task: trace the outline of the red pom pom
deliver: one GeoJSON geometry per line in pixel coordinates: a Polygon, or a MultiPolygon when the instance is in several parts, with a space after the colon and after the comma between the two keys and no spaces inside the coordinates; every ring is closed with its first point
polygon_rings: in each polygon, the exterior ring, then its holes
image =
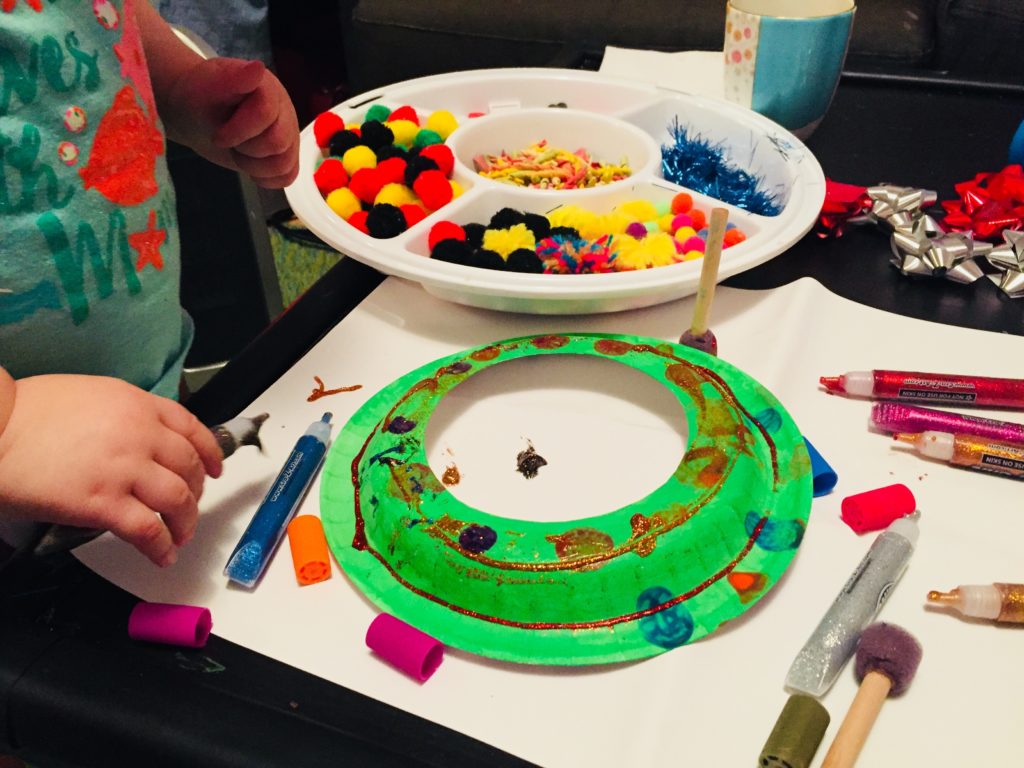
{"type": "Polygon", "coordinates": [[[405,219],[407,228],[410,228],[421,221],[426,217],[427,213],[422,206],[415,204],[406,204],[399,207],[405,219]]]}
{"type": "Polygon", "coordinates": [[[368,211],[364,210],[360,210],[351,215],[347,221],[351,225],[365,234],[369,234],[367,223],[368,211]]]}
{"type": "Polygon", "coordinates": [[[323,161],[314,173],[313,178],[318,190],[325,196],[333,190],[344,187],[348,184],[348,175],[340,159],[332,157],[323,161]]]}
{"type": "Polygon", "coordinates": [[[378,194],[383,186],[383,180],[377,172],[376,168],[363,168],[356,171],[349,180],[349,188],[359,199],[365,203],[372,204],[378,194]]]}
{"type": "Polygon", "coordinates": [[[428,209],[436,210],[451,201],[453,194],[452,188],[445,174],[438,170],[426,170],[419,174],[413,184],[413,190],[428,209]]]}
{"type": "Polygon", "coordinates": [[[428,234],[428,247],[432,252],[436,245],[443,240],[449,239],[466,240],[466,234],[463,228],[454,222],[446,220],[435,223],[428,234]]]}
{"type": "Polygon", "coordinates": [[[454,165],[454,156],[452,151],[446,144],[433,144],[422,148],[420,152],[420,156],[425,157],[434,161],[438,167],[447,177],[451,177],[454,165]]]}
{"type": "Polygon", "coordinates": [[[419,118],[414,108],[408,105],[404,105],[396,109],[388,116],[387,121],[389,122],[399,120],[408,120],[419,126],[420,124],[419,118]]]}
{"type": "Polygon", "coordinates": [[[313,129],[317,145],[322,148],[327,146],[330,139],[335,133],[345,129],[343,118],[331,112],[323,112],[314,120],[313,129]]]}
{"type": "Polygon", "coordinates": [[[392,157],[378,163],[376,167],[378,173],[383,181],[381,186],[391,183],[405,184],[404,176],[407,163],[403,158],[397,157],[392,157]]]}

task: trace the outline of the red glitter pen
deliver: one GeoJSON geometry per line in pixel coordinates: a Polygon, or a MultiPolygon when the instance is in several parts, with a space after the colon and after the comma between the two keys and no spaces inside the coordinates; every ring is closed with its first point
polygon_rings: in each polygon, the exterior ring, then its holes
{"type": "Polygon", "coordinates": [[[820,383],[831,393],[839,393],[876,399],[923,402],[939,405],[949,404],[973,406],[986,406],[1019,409],[1024,410],[1024,379],[1008,379],[949,374],[940,374],[883,370],[848,372],[839,376],[825,376],[820,378],[820,383]]]}

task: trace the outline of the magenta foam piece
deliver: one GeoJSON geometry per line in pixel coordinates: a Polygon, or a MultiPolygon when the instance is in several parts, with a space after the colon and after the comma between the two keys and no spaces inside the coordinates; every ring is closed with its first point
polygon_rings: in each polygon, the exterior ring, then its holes
{"type": "Polygon", "coordinates": [[[436,671],[443,659],[443,646],[438,640],[389,614],[383,613],[376,617],[367,630],[366,639],[367,646],[395,667],[421,682],[425,681],[436,671]]]}
{"type": "Polygon", "coordinates": [[[212,629],[212,620],[210,611],[204,607],[174,604],[140,602],[133,609],[128,620],[128,634],[133,639],[186,647],[199,648],[205,645],[212,629]]]}
{"type": "Polygon", "coordinates": [[[841,504],[841,519],[858,534],[885,529],[893,521],[911,513],[916,509],[916,501],[910,489],[901,483],[887,486],[846,497],[841,504]]]}

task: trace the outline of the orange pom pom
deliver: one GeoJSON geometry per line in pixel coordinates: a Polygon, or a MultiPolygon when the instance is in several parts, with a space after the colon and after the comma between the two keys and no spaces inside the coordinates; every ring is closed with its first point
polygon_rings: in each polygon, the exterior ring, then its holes
{"type": "Polygon", "coordinates": [[[692,208],[689,213],[692,220],[692,226],[694,229],[699,231],[705,227],[707,223],[705,214],[699,208],[692,208]]]}
{"type": "Polygon", "coordinates": [[[428,170],[419,174],[413,184],[414,191],[427,208],[431,210],[436,210],[451,201],[453,195],[453,191],[447,177],[439,170],[428,170]]]}
{"type": "Polygon", "coordinates": [[[742,242],[746,239],[746,235],[742,231],[736,228],[726,230],[723,241],[725,248],[742,242]]]}
{"type": "Polygon", "coordinates": [[[673,197],[670,208],[672,213],[676,215],[689,212],[693,206],[693,200],[690,194],[684,192],[680,192],[673,197]]]}

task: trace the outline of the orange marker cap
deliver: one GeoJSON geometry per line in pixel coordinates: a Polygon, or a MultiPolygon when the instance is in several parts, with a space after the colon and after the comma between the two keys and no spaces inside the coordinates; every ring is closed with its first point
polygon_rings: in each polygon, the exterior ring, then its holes
{"type": "Polygon", "coordinates": [[[287,532],[297,581],[303,586],[321,582],[331,577],[330,557],[326,539],[320,518],[313,515],[299,515],[288,525],[287,532]]]}

